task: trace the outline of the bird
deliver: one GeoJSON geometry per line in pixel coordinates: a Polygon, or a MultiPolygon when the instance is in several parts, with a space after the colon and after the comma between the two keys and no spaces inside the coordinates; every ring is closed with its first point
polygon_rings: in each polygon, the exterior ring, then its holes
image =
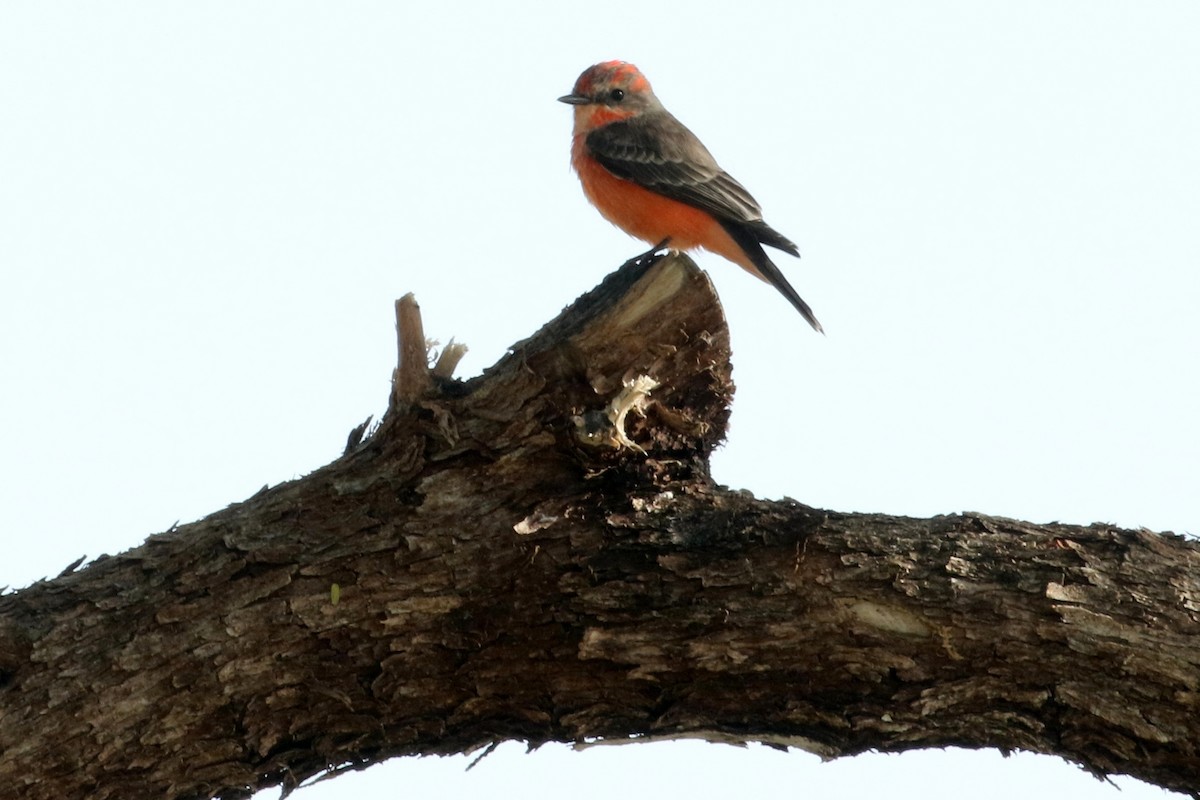
{"type": "Polygon", "coordinates": [[[824,331],[812,311],[765,252],[763,244],[799,258],[798,246],[764,222],[759,204],[744,186],[723,170],[697,136],[664,108],[641,71],[631,63],[613,60],[595,64],[582,72],[569,93],[557,99],[574,107],[571,161],[588,200],[604,217],[630,235],[654,245],[652,253],[667,247],[676,250],[704,249],[724,257],[774,286],[818,333],[824,331]]]}

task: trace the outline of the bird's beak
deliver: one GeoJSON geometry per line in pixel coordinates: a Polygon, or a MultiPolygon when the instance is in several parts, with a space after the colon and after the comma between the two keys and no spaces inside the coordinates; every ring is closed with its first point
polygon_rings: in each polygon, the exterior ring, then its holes
{"type": "Polygon", "coordinates": [[[559,102],[574,105],[583,105],[588,104],[591,102],[590,98],[573,93],[557,98],[559,102]]]}

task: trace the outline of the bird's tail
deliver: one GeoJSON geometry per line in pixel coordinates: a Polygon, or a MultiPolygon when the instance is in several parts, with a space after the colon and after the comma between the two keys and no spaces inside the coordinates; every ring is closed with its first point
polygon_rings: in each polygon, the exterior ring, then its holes
{"type": "Polygon", "coordinates": [[[760,220],[752,223],[731,223],[722,222],[722,226],[748,257],[759,277],[769,283],[782,293],[803,317],[817,332],[824,333],[823,328],[808,305],[787,280],[779,269],[770,259],[762,247],[764,243],[798,257],[799,253],[796,245],[760,220]]]}

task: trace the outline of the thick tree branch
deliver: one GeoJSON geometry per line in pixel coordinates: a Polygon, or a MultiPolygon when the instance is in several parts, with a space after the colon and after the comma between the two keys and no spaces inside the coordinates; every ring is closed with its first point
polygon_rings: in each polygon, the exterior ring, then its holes
{"type": "Polygon", "coordinates": [[[724,433],[732,390],[726,329],[710,285],[685,257],[623,268],[479,377],[462,384],[429,372],[404,340],[391,409],[372,437],[353,436],[345,457],[307,476],[150,539],[141,547],[0,598],[0,786],[21,798],[231,797],[398,755],[465,752],[508,738],[531,743],[688,737],[797,746],[824,755],[949,745],[1022,749],[1060,755],[1101,774],[1126,773],[1179,791],[1200,791],[1200,547],[1179,537],[1100,526],[1037,525],[968,513],[926,520],[821,511],[791,501],[767,502],[711,483],[707,458],[724,433]]]}

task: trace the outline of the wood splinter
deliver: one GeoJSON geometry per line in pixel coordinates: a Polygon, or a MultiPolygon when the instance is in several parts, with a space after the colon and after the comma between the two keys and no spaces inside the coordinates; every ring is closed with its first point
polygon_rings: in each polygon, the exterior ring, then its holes
{"type": "Polygon", "coordinates": [[[584,444],[595,447],[627,448],[642,454],[646,453],[645,449],[628,437],[625,427],[627,415],[632,411],[644,417],[650,393],[661,384],[649,375],[639,375],[635,378],[622,380],[623,388],[609,403],[603,411],[595,411],[571,417],[577,440],[584,444]]]}
{"type": "Polygon", "coordinates": [[[626,418],[632,410],[643,416],[650,392],[659,386],[659,382],[648,375],[640,375],[634,378],[623,380],[623,390],[615,396],[609,405],[607,414],[614,428],[613,437],[617,445],[626,447],[644,454],[645,450],[629,438],[625,431],[626,418]]]}
{"type": "Polygon", "coordinates": [[[443,348],[432,370],[434,376],[441,379],[447,379],[451,378],[458,364],[468,351],[468,345],[461,343],[457,343],[453,339],[443,348]]]}

